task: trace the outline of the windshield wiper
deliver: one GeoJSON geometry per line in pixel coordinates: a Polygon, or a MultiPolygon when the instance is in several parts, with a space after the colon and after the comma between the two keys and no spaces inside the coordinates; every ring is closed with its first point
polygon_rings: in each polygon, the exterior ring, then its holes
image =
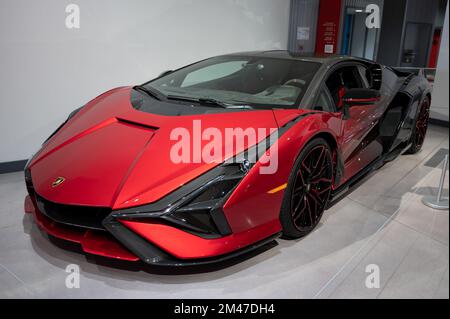
{"type": "Polygon", "coordinates": [[[212,105],[224,108],[227,108],[228,106],[227,104],[217,100],[208,98],[201,98],[199,99],[198,99],[200,103],[207,105],[212,105]]]}
{"type": "Polygon", "coordinates": [[[146,87],[141,85],[137,85],[137,86],[132,87],[136,90],[143,92],[149,96],[161,101],[164,96],[164,94],[159,91],[155,89],[146,87]]]}
{"type": "Polygon", "coordinates": [[[230,109],[245,109],[249,110],[254,109],[251,105],[239,104],[231,104],[227,107],[230,109]]]}
{"type": "Polygon", "coordinates": [[[169,95],[168,94],[167,98],[173,100],[175,100],[193,102],[199,103],[206,106],[212,106],[216,107],[227,108],[228,106],[227,104],[214,99],[208,98],[194,98],[181,96],[169,95]]]}

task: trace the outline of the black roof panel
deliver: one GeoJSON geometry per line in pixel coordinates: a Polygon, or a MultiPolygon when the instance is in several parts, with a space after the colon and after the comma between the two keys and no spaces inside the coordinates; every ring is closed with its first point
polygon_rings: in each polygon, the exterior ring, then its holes
{"type": "Polygon", "coordinates": [[[285,59],[290,59],[301,60],[305,61],[318,62],[324,64],[333,63],[344,60],[352,60],[367,61],[367,60],[360,58],[342,55],[326,55],[312,54],[296,53],[285,50],[272,50],[268,51],[257,51],[243,52],[233,53],[229,55],[234,55],[262,57],[267,57],[285,59]]]}

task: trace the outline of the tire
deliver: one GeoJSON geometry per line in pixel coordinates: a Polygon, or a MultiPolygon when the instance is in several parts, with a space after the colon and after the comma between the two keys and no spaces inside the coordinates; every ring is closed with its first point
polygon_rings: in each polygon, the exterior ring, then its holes
{"type": "Polygon", "coordinates": [[[412,134],[410,142],[411,146],[406,153],[409,154],[415,154],[419,152],[422,148],[427,131],[429,119],[430,109],[430,100],[427,96],[423,101],[420,108],[412,134]]]}
{"type": "Polygon", "coordinates": [[[282,225],[283,238],[293,239],[302,237],[310,233],[318,224],[322,216],[329,199],[331,192],[333,169],[332,151],[327,142],[321,138],[317,138],[309,142],[300,153],[295,163],[289,178],[287,187],[285,191],[280,214],[280,221],[282,225]]]}

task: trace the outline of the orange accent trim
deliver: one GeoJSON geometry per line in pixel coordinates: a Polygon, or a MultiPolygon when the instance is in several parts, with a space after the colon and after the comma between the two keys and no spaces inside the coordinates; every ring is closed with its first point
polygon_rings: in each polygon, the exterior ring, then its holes
{"type": "Polygon", "coordinates": [[[279,186],[273,189],[268,191],[267,193],[272,194],[274,194],[278,192],[287,188],[287,183],[284,184],[279,186]]]}

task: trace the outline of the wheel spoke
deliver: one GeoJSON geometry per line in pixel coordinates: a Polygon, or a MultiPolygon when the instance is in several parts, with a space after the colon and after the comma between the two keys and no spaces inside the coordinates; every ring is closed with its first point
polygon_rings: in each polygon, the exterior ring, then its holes
{"type": "Polygon", "coordinates": [[[323,167],[322,163],[324,160],[326,155],[326,151],[325,147],[321,147],[319,155],[314,165],[313,164],[312,176],[317,175],[317,168],[323,169],[321,168],[323,167]]]}
{"type": "MultiPolygon", "coordinates": [[[[294,207],[293,216],[299,215],[297,213],[299,209],[304,201],[305,200],[299,200],[295,208],[294,207]]],[[[301,211],[300,212],[301,214],[301,211]]]]}
{"type": "Polygon", "coordinates": [[[298,196],[302,194],[304,189],[304,184],[300,184],[302,185],[297,185],[293,190],[293,196],[298,196]]]}
{"type": "Polygon", "coordinates": [[[304,186],[306,184],[305,181],[302,170],[300,169],[298,173],[298,177],[300,177],[300,181],[302,186],[304,186]]]}
{"type": "Polygon", "coordinates": [[[303,158],[296,176],[291,194],[291,212],[294,225],[300,230],[309,229],[315,226],[322,213],[331,191],[332,179],[332,161],[329,149],[323,145],[318,145],[310,150],[303,158]]]}
{"type": "Polygon", "coordinates": [[[306,208],[306,197],[305,197],[301,199],[297,205],[296,210],[294,210],[293,215],[294,221],[303,215],[306,208]]]}
{"type": "Polygon", "coordinates": [[[418,118],[416,122],[416,130],[414,138],[414,141],[417,148],[419,148],[422,146],[425,139],[429,118],[429,104],[428,100],[426,100],[422,103],[420,112],[418,118]]]}
{"type": "Polygon", "coordinates": [[[298,222],[298,224],[296,225],[307,226],[307,221],[308,215],[306,211],[306,199],[305,202],[304,209],[301,215],[299,215],[298,222]]]}
{"type": "Polygon", "coordinates": [[[333,181],[329,178],[319,178],[321,179],[313,180],[311,182],[312,184],[325,183],[330,183],[333,181]]]}
{"type": "Polygon", "coordinates": [[[302,164],[302,168],[309,174],[311,174],[311,171],[309,167],[307,166],[306,165],[303,160],[302,164]]]}
{"type": "Polygon", "coordinates": [[[322,189],[318,190],[317,194],[319,195],[317,196],[320,196],[331,190],[331,186],[327,186],[329,187],[326,187],[322,189]]]}
{"type": "Polygon", "coordinates": [[[322,166],[322,168],[320,169],[318,173],[314,174],[313,175],[311,179],[313,180],[317,179],[321,177],[323,177],[323,176],[326,172],[329,167],[329,164],[322,166]]]}
{"type": "Polygon", "coordinates": [[[323,204],[323,200],[318,197],[315,192],[316,191],[312,191],[307,195],[315,202],[316,208],[315,212],[316,211],[317,212],[323,204]]]}
{"type": "Polygon", "coordinates": [[[306,200],[306,204],[308,208],[308,214],[310,222],[310,226],[313,225],[314,221],[313,220],[313,213],[312,211],[310,202],[307,196],[305,196],[306,200]]]}

